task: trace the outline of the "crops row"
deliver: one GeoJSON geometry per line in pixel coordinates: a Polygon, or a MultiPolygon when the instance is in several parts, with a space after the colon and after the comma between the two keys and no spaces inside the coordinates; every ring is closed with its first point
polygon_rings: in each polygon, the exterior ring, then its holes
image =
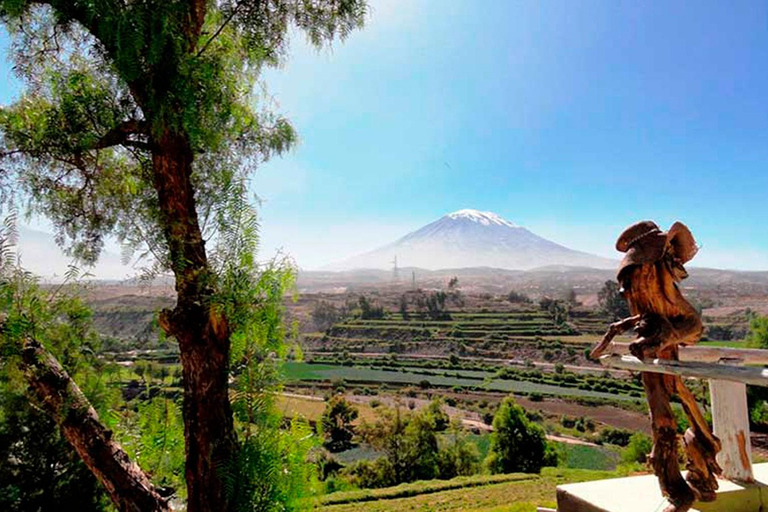
{"type": "Polygon", "coordinates": [[[563,386],[550,379],[541,378],[538,383],[533,379],[529,381],[501,379],[495,372],[443,372],[439,374],[414,367],[402,367],[396,370],[392,369],[324,364],[316,364],[292,362],[285,365],[286,377],[289,382],[314,381],[345,381],[353,383],[372,383],[400,385],[417,385],[424,388],[441,387],[475,390],[495,391],[558,396],[601,398],[611,400],[634,401],[637,397],[635,390],[620,394],[612,393],[604,383],[589,384],[595,389],[563,386]]]}

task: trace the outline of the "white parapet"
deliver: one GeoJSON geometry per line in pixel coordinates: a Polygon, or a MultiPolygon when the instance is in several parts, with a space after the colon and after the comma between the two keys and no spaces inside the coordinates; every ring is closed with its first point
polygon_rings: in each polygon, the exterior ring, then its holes
{"type": "MultiPolygon", "coordinates": [[[[638,476],[581,483],[560,485],[557,489],[557,512],[657,512],[662,510],[669,504],[661,494],[657,478],[653,475],[638,476]]],[[[690,512],[757,512],[768,510],[768,463],[754,465],[755,483],[740,483],[718,478],[719,487],[716,501],[707,503],[696,502],[690,512]]]]}

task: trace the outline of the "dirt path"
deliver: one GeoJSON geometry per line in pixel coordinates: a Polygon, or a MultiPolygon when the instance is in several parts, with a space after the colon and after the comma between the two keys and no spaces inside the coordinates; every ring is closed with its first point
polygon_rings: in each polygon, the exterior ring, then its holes
{"type": "Polygon", "coordinates": [[[547,435],[546,438],[550,441],[563,443],[567,444],[587,446],[597,447],[597,444],[574,438],[566,437],[551,435],[547,435]]]}

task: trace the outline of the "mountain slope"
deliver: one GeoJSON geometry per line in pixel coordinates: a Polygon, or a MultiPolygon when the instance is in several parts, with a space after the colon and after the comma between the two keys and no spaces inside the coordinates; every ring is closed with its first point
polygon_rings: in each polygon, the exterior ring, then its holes
{"type": "Polygon", "coordinates": [[[392,243],[375,250],[329,266],[328,270],[340,270],[362,268],[392,269],[395,257],[398,265],[431,269],[486,267],[523,270],[550,265],[560,265],[615,269],[616,261],[583,252],[573,250],[545,239],[493,213],[467,209],[451,213],[411,233],[392,243]]]}

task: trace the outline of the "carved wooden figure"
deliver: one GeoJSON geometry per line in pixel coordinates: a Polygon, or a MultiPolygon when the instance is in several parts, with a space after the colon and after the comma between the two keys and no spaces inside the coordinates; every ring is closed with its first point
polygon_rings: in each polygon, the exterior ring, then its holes
{"type": "MultiPolygon", "coordinates": [[[[702,322],[696,310],[682,295],[677,284],[688,276],[683,266],[698,252],[693,236],[684,224],[677,222],[666,232],[662,232],[656,224],[650,221],[643,221],[629,227],[619,237],[615,248],[626,254],[620,265],[617,278],[621,286],[621,293],[627,299],[632,316],[611,325],[604,338],[592,351],[592,357],[597,358],[606,350],[614,336],[631,328],[637,333],[637,338],[630,346],[630,352],[638,358],[678,359],[678,346],[697,343],[702,333],[702,322]]],[[[654,446],[651,455],[651,463],[663,493],[671,504],[664,512],[686,512],[695,500],[713,501],[718,486],[716,476],[722,472],[714,458],[720,449],[720,441],[713,435],[694,398],[680,377],[647,372],[642,372],[642,379],[649,406],[652,425],[654,446]],[[688,473],[685,480],[679,470],[677,428],[670,403],[671,394],[678,394],[691,426],[683,435],[688,473]]]]}

